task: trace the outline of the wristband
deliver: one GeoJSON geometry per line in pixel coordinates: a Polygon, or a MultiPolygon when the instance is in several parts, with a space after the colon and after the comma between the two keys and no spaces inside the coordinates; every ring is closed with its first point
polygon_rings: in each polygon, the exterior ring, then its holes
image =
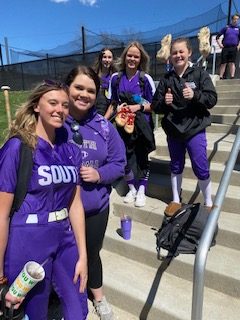
{"type": "Polygon", "coordinates": [[[144,105],[141,104],[140,107],[140,111],[143,112],[144,112],[145,108],[144,110],[144,105]]]}

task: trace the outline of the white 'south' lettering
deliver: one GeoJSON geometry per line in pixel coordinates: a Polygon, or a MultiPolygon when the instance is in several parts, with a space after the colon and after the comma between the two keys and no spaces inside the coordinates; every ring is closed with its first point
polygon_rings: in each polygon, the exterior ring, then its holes
{"type": "Polygon", "coordinates": [[[76,183],[77,179],[77,171],[75,167],[73,166],[63,166],[59,165],[43,166],[45,165],[38,167],[38,173],[41,178],[39,178],[39,184],[42,186],[50,185],[51,183],[58,184],[63,182],[64,183],[69,183],[71,182],[76,183]]]}

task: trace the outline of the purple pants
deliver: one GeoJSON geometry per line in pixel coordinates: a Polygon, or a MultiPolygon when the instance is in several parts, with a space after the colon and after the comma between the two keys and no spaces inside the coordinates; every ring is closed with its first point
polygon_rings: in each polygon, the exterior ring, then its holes
{"type": "Polygon", "coordinates": [[[52,285],[60,299],[64,317],[65,320],[85,320],[88,312],[87,301],[87,293],[79,294],[79,281],[75,285],[73,281],[75,265],[78,258],[78,254],[74,236],[70,226],[69,218],[61,221],[44,224],[35,224],[15,225],[10,227],[10,233],[5,258],[5,273],[9,280],[9,285],[13,282],[27,261],[33,260],[41,264],[45,259],[50,258],[48,262],[44,265],[46,275],[44,280],[36,285],[27,295],[24,301],[24,306],[25,312],[31,320],[47,320],[49,296],[52,285]]]}
{"type": "Polygon", "coordinates": [[[196,134],[196,135],[185,141],[178,141],[170,137],[167,137],[168,146],[171,160],[170,165],[171,172],[175,174],[180,174],[183,172],[185,163],[185,155],[187,150],[192,164],[193,171],[197,178],[201,180],[206,180],[210,177],[209,168],[209,164],[207,156],[207,143],[205,130],[196,134]]]}

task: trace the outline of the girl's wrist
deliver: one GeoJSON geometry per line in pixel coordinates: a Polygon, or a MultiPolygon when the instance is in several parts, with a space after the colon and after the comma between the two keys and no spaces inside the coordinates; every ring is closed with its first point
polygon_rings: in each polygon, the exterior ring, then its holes
{"type": "Polygon", "coordinates": [[[7,277],[3,276],[1,276],[0,279],[0,285],[4,285],[7,284],[8,280],[7,277]]]}

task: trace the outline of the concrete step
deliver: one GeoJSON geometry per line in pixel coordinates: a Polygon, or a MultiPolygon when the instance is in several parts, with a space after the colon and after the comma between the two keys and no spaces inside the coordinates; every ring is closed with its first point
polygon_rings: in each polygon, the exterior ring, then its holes
{"type": "MultiPolygon", "coordinates": [[[[168,202],[172,200],[172,196],[170,176],[153,173],[154,174],[150,174],[149,182],[147,190],[147,195],[168,202]]],[[[199,190],[197,180],[188,179],[183,177],[182,188],[183,188],[182,193],[182,202],[185,203],[199,202],[203,204],[204,201],[202,195],[199,190]]],[[[240,186],[235,186],[229,185],[226,194],[223,205],[223,211],[225,211],[240,214],[240,203],[239,198],[240,190],[240,186]]],[[[212,196],[214,200],[219,184],[212,182],[212,196]]]]}
{"type": "Polygon", "coordinates": [[[230,92],[228,89],[225,91],[218,91],[218,100],[221,99],[223,99],[229,97],[232,99],[238,99],[239,101],[240,97],[240,86],[238,86],[236,91],[231,90],[230,92]]]}
{"type": "Polygon", "coordinates": [[[212,114],[211,117],[211,121],[214,123],[218,123],[227,124],[231,125],[232,124],[240,126],[240,115],[232,114],[212,114]]]}
{"type": "Polygon", "coordinates": [[[239,115],[240,111],[240,105],[236,106],[219,105],[216,105],[215,107],[210,110],[211,115],[217,114],[224,115],[230,114],[231,115],[239,115]]]}
{"type": "Polygon", "coordinates": [[[206,130],[207,133],[217,133],[222,135],[231,134],[236,134],[239,127],[239,126],[231,124],[230,125],[228,124],[212,123],[211,126],[207,127],[206,130]]]}
{"type": "MultiPolygon", "coordinates": [[[[223,135],[224,134],[236,134],[239,127],[239,125],[233,124],[229,124],[215,123],[213,122],[210,126],[206,128],[207,133],[219,133],[223,135]]],[[[155,117],[159,118],[158,119],[157,121],[158,125],[155,126],[155,132],[157,132],[161,127],[161,121],[159,115],[154,115],[154,123],[156,123],[156,121],[155,117]]]]}
{"type": "MultiPolygon", "coordinates": [[[[115,199],[112,203],[112,213],[119,218],[124,214],[130,215],[135,221],[154,228],[158,229],[162,222],[165,208],[167,203],[155,198],[147,197],[146,205],[142,208],[138,208],[133,205],[135,204],[127,204],[123,203],[123,198],[118,195],[115,195],[115,199]]],[[[222,246],[228,247],[233,249],[240,250],[240,245],[239,247],[240,239],[240,215],[232,213],[221,211],[218,226],[219,224],[219,230],[217,239],[217,243],[222,246]]]]}
{"type": "MultiPolygon", "coordinates": [[[[180,278],[164,271],[166,267],[163,263],[154,268],[125,257],[106,250],[102,250],[102,255],[104,270],[104,282],[105,292],[110,303],[135,315],[142,320],[188,320],[191,318],[192,284],[191,282],[180,278]]],[[[206,287],[204,293],[203,320],[227,320],[225,319],[237,320],[239,317],[240,300],[222,293],[206,287]]],[[[127,251],[129,246],[126,241],[125,247],[127,251]]]]}
{"type": "MultiPolygon", "coordinates": [[[[170,175],[171,174],[170,169],[170,157],[168,156],[164,156],[154,155],[154,153],[152,153],[149,157],[151,161],[150,164],[150,172],[153,173],[157,173],[166,175],[170,175]]],[[[225,164],[215,162],[211,162],[210,165],[211,174],[211,178],[213,182],[220,182],[225,168],[225,164]]],[[[240,164],[236,164],[231,176],[230,183],[232,185],[239,186],[240,182],[240,164]]],[[[184,173],[184,177],[193,179],[197,179],[196,178],[193,172],[190,159],[187,158],[185,164],[184,173]]]]}
{"type": "MultiPolygon", "coordinates": [[[[116,306],[112,305],[112,310],[114,314],[114,320],[138,320],[139,318],[137,316],[130,313],[124,310],[119,308],[116,306]]],[[[90,320],[99,320],[99,318],[95,312],[95,310],[91,302],[89,300],[88,309],[89,307],[89,311],[87,319],[90,320]]],[[[108,298],[107,296],[107,300],[109,300],[108,298]]]]}
{"type": "MultiPolygon", "coordinates": [[[[210,161],[218,162],[223,163],[225,164],[229,157],[229,154],[231,150],[236,136],[234,134],[230,134],[218,133],[207,132],[207,137],[208,145],[207,147],[208,157],[210,161]]],[[[156,155],[161,156],[169,156],[168,148],[167,145],[166,140],[166,136],[162,128],[159,128],[159,129],[155,131],[156,149],[155,151],[154,151],[156,155]]],[[[237,160],[237,163],[240,163],[240,155],[237,160]]],[[[186,154],[186,157],[188,157],[188,154],[186,154]]]]}
{"type": "MultiPolygon", "coordinates": [[[[123,239],[119,234],[120,218],[112,216],[109,220],[108,228],[106,234],[104,242],[104,248],[109,251],[132,260],[137,261],[143,264],[154,268],[158,268],[160,262],[157,258],[156,249],[156,242],[155,231],[151,227],[135,221],[132,221],[132,233],[131,240],[128,241],[123,239]]],[[[236,250],[217,245],[210,249],[208,257],[205,275],[205,286],[236,298],[240,298],[240,269],[236,267],[234,261],[240,261],[240,250],[236,250]]],[[[194,254],[181,254],[172,260],[166,272],[190,281],[192,280],[192,273],[195,256],[194,254]]],[[[163,256],[167,256],[167,251],[162,249],[161,253],[163,256]]]]}
{"type": "Polygon", "coordinates": [[[230,96],[228,97],[229,96],[225,96],[225,98],[218,98],[217,105],[230,105],[239,106],[239,98],[234,98],[230,96]]]}
{"type": "MultiPolygon", "coordinates": [[[[48,311],[48,320],[62,320],[64,319],[62,313],[60,304],[59,300],[54,299],[50,305],[48,311]]],[[[138,320],[139,318],[132,314],[121,309],[116,306],[112,305],[111,307],[114,314],[114,320],[124,320],[122,319],[131,320],[138,320]]],[[[89,320],[99,320],[99,318],[96,313],[92,303],[89,299],[88,301],[88,308],[89,310],[87,318],[89,320]]],[[[108,301],[108,296],[107,299],[108,301]]]]}
{"type": "MultiPolygon", "coordinates": [[[[222,142],[221,141],[213,143],[210,141],[208,141],[207,152],[208,158],[210,162],[226,164],[228,159],[229,159],[229,155],[232,147],[232,143],[228,143],[222,142]]],[[[158,156],[169,157],[169,151],[167,146],[158,142],[157,143],[155,153],[158,156]]],[[[236,161],[237,164],[240,164],[240,157],[239,155],[236,161]]],[[[186,153],[186,158],[189,158],[188,153],[186,153]]]]}
{"type": "Polygon", "coordinates": [[[224,85],[226,84],[221,85],[220,86],[218,82],[216,88],[218,94],[222,93],[223,91],[226,95],[227,94],[230,92],[239,92],[240,90],[240,84],[224,85]]]}
{"type": "Polygon", "coordinates": [[[231,87],[237,85],[239,86],[240,84],[240,79],[226,79],[222,80],[218,80],[216,81],[216,85],[217,91],[220,87],[224,86],[231,87]]]}

